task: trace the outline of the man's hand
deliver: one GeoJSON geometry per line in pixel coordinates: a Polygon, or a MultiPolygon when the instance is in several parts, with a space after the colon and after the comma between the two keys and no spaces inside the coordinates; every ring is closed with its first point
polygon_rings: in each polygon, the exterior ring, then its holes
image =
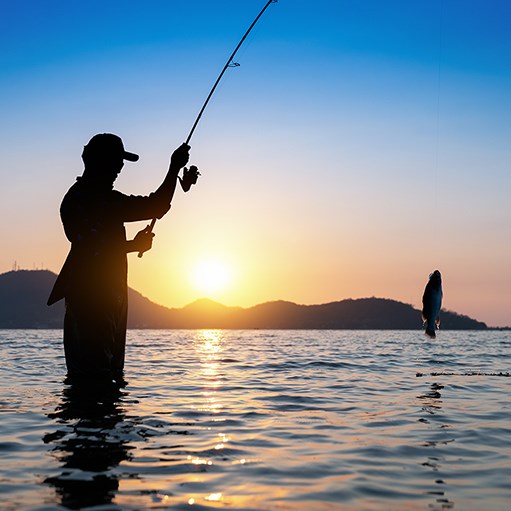
{"type": "Polygon", "coordinates": [[[187,192],[192,185],[196,184],[198,177],[201,174],[196,166],[192,165],[189,169],[185,167],[183,173],[183,178],[179,178],[183,191],[187,192]]]}
{"type": "Polygon", "coordinates": [[[141,254],[151,249],[152,247],[152,243],[154,236],[154,232],[152,234],[150,224],[142,230],[137,233],[135,237],[132,241],[132,246],[130,251],[135,251],[141,254]]]}
{"type": "Polygon", "coordinates": [[[188,163],[189,157],[190,146],[184,143],[176,149],[173,153],[171,157],[170,167],[178,170],[185,166],[188,163]]]}

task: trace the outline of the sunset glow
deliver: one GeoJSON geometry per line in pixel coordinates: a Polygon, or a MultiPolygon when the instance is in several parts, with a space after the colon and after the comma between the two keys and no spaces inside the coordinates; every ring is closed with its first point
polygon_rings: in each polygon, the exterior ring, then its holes
{"type": "MultiPolygon", "coordinates": [[[[241,66],[227,70],[191,140],[190,165],[197,165],[202,176],[187,194],[177,189],[170,212],[156,222],[153,248],[142,259],[130,254],[129,285],[157,304],[181,308],[203,296],[230,306],[248,307],[277,299],[315,305],[348,298],[383,297],[419,306],[428,275],[437,267],[444,277],[444,307],[496,326],[511,325],[511,285],[510,126],[511,114],[509,54],[511,2],[398,2],[346,2],[293,0],[271,4],[237,57],[241,66]]],[[[29,17],[23,3],[9,2],[3,14],[0,97],[2,115],[0,167],[5,176],[0,197],[5,212],[0,237],[9,241],[0,253],[0,273],[14,268],[60,270],[70,247],[59,218],[59,206],[64,194],[83,171],[81,149],[94,133],[112,132],[121,136],[127,149],[140,155],[140,161],[126,163],[114,186],[124,194],[145,195],[156,190],[164,178],[171,152],[184,140],[223,63],[264,2],[153,1],[147,6],[118,0],[101,4],[102,16],[73,2],[30,2],[29,17]],[[16,212],[15,221],[9,221],[7,212],[16,212]]],[[[148,224],[125,224],[130,237],[148,224]]]]}
{"type": "Polygon", "coordinates": [[[198,263],[194,268],[192,274],[192,280],[197,290],[206,295],[212,295],[225,289],[229,285],[231,278],[231,273],[226,265],[220,261],[212,260],[205,260],[198,263]]]}

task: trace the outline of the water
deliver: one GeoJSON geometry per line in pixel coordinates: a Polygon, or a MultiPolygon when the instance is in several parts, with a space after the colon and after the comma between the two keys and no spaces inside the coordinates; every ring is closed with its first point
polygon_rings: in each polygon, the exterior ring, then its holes
{"type": "Polygon", "coordinates": [[[97,510],[313,510],[509,510],[511,505],[511,461],[510,378],[500,374],[510,371],[511,332],[441,332],[435,342],[426,340],[419,331],[129,331],[125,388],[81,391],[64,383],[65,369],[59,330],[22,331],[0,330],[0,510],[92,509],[97,510]]]}

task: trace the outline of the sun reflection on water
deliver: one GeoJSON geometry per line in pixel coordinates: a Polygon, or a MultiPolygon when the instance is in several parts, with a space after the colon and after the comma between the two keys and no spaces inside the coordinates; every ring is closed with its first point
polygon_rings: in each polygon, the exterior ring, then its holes
{"type": "Polygon", "coordinates": [[[213,355],[221,351],[222,345],[222,330],[199,330],[194,339],[194,343],[196,348],[198,352],[207,355],[213,355]]]}
{"type": "MultiPolygon", "coordinates": [[[[215,464],[215,459],[218,455],[213,452],[222,452],[230,440],[229,435],[223,431],[219,432],[211,423],[222,423],[226,419],[221,416],[224,406],[221,394],[224,376],[222,367],[223,335],[222,330],[199,330],[193,338],[193,345],[199,361],[199,380],[202,386],[200,394],[200,402],[194,405],[195,410],[209,414],[210,425],[206,429],[212,435],[208,441],[211,459],[206,456],[188,456],[188,461],[194,465],[209,467],[215,464]]],[[[189,495],[187,503],[191,506],[202,500],[212,504],[220,505],[224,501],[225,495],[218,489],[212,493],[189,495]]],[[[239,461],[240,465],[246,460],[239,461]]]]}
{"type": "Polygon", "coordinates": [[[201,393],[203,400],[196,408],[197,410],[214,414],[220,413],[222,406],[217,397],[219,387],[221,386],[220,374],[219,370],[220,366],[219,356],[222,350],[222,332],[219,330],[199,330],[193,340],[195,349],[200,361],[201,380],[203,383],[203,389],[201,393]]]}

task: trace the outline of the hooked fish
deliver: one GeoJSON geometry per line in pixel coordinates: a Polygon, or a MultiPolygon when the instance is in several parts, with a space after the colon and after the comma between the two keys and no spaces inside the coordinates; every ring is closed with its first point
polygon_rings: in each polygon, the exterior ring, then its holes
{"type": "Polygon", "coordinates": [[[422,311],[422,317],[424,325],[426,326],[425,333],[430,338],[434,339],[436,336],[435,330],[439,328],[440,322],[439,314],[441,309],[443,293],[442,290],[442,281],[440,271],[436,270],[429,276],[429,280],[426,285],[422,299],[423,306],[422,311]]]}

